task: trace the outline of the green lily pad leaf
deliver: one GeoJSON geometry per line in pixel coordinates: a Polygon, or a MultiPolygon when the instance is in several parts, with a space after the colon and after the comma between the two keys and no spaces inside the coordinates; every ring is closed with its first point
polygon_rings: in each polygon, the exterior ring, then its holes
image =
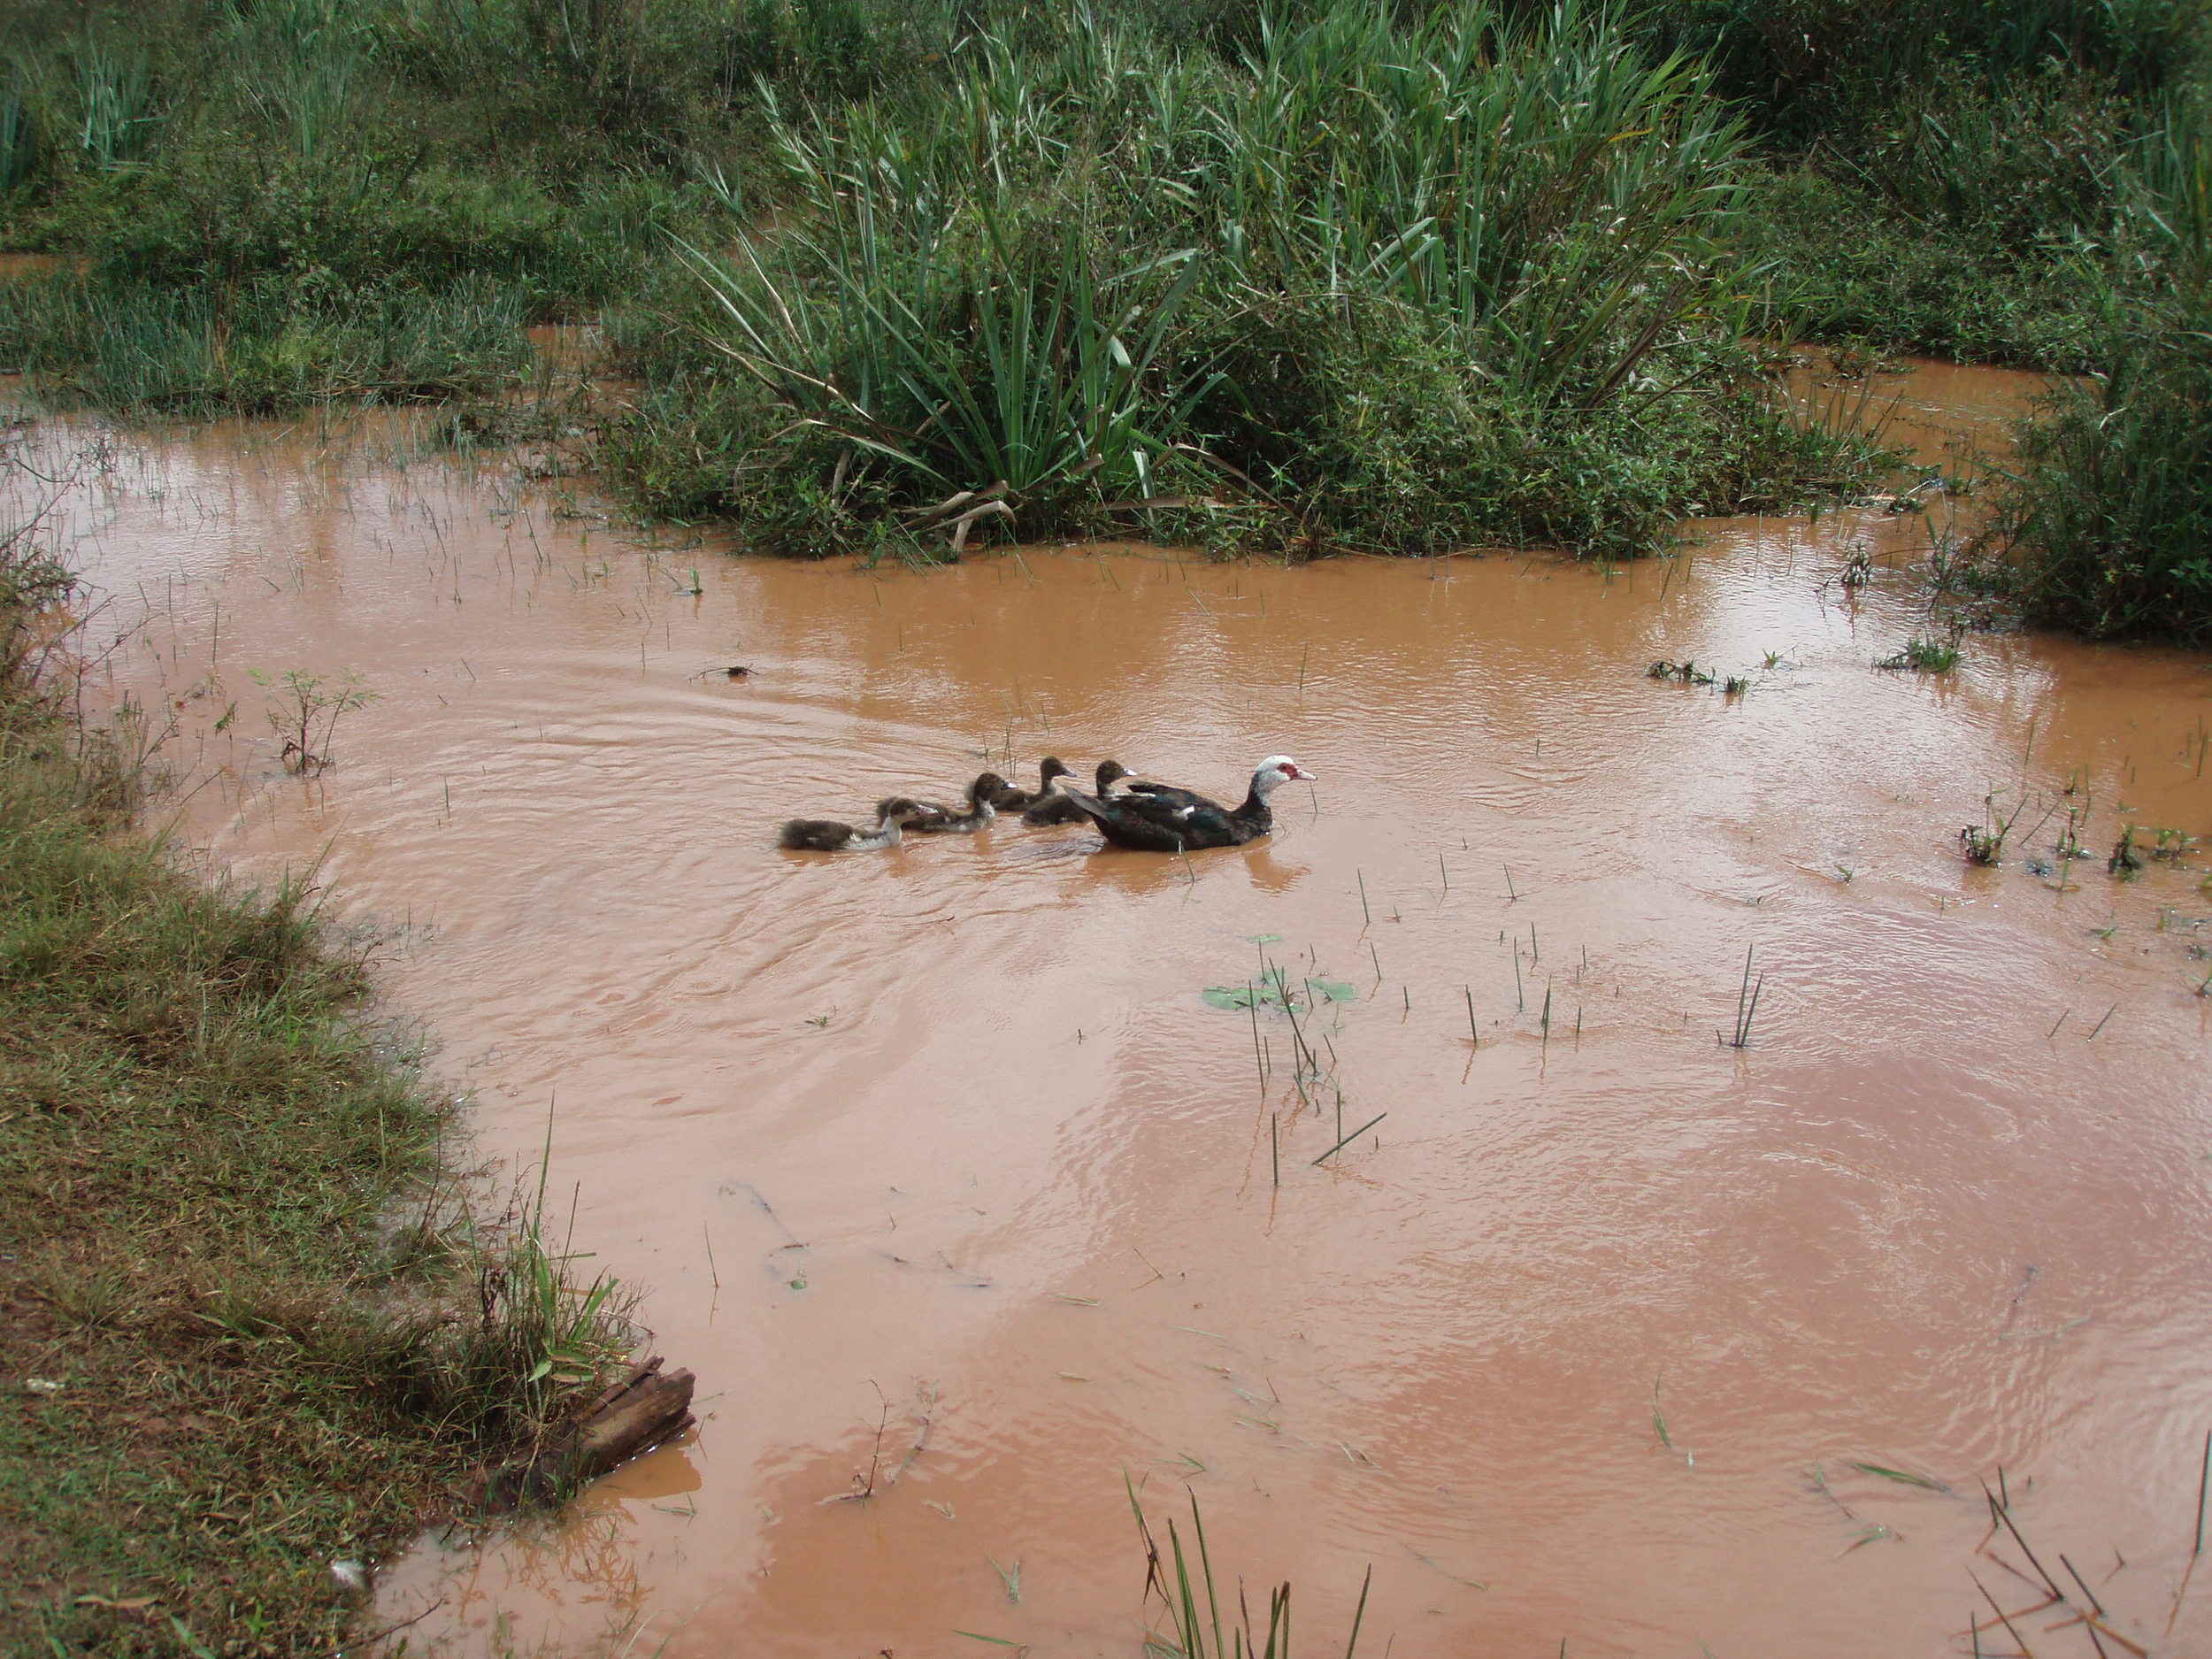
{"type": "Polygon", "coordinates": [[[1225,1010],[1234,1010],[1248,1009],[1253,1005],[1256,996],[1250,987],[1208,987],[1202,993],[1203,1000],[1211,1006],[1225,1010]]]}
{"type": "Polygon", "coordinates": [[[1323,978],[1309,978],[1306,982],[1309,988],[1317,995],[1331,1002],[1356,1001],[1358,994],[1351,985],[1341,981],[1323,978]]]}

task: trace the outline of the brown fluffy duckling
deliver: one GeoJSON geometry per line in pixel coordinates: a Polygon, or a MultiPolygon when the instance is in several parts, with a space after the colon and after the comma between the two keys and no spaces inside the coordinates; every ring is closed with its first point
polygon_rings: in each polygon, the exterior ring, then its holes
{"type": "Polygon", "coordinates": [[[1022,811],[1055,796],[1054,781],[1056,778],[1073,776],[1071,771],[1058,757],[1048,756],[1040,763],[1040,784],[1034,791],[1025,791],[1010,783],[1003,783],[992,797],[992,803],[1001,813],[1022,811]]]}
{"type": "MultiPolygon", "coordinates": [[[[1023,812],[1023,822],[1027,825],[1039,826],[1080,822],[1087,817],[1064,792],[1055,789],[1023,812]]],[[[1110,759],[1100,763],[1095,772],[1096,795],[1101,799],[1111,798],[1116,783],[1133,775],[1117,762],[1110,759]]]]}
{"type": "Polygon", "coordinates": [[[785,849],[841,852],[878,849],[899,846],[903,827],[914,823],[926,810],[919,803],[902,797],[890,797],[878,804],[879,820],[872,829],[864,829],[835,820],[793,818],[780,827],[778,845],[785,849]]]}
{"type": "MultiPolygon", "coordinates": [[[[964,792],[964,803],[961,807],[930,802],[908,803],[919,809],[918,814],[909,820],[906,826],[917,833],[974,833],[991,826],[998,814],[991,801],[996,792],[1007,787],[1004,779],[989,772],[979,775],[964,792]]],[[[889,803],[879,803],[879,812],[889,803]]]]}

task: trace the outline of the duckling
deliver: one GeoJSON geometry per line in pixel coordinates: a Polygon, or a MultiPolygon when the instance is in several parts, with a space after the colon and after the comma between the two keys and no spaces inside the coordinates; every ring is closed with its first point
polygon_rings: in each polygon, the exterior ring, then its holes
{"type": "Polygon", "coordinates": [[[1035,791],[1025,791],[1012,784],[1003,784],[994,795],[992,804],[1002,812],[1020,811],[1052,798],[1055,794],[1053,784],[1055,778],[1072,776],[1071,769],[1057,757],[1047,756],[1040,764],[1040,785],[1035,791]]]}
{"type": "Polygon", "coordinates": [[[868,850],[896,847],[901,843],[902,827],[915,823],[926,810],[919,803],[902,797],[890,797],[878,803],[879,821],[873,829],[862,829],[836,820],[792,819],[781,826],[778,845],[784,849],[829,852],[868,850]]]}
{"type": "MultiPolygon", "coordinates": [[[[1023,812],[1023,822],[1027,825],[1042,826],[1085,821],[1085,815],[1066,795],[1054,790],[1023,812]]],[[[1101,762],[1095,772],[1096,789],[1100,799],[1110,798],[1116,783],[1133,774],[1111,759],[1101,762]]]]}
{"type": "MultiPolygon", "coordinates": [[[[997,815],[991,798],[998,791],[1007,787],[1005,779],[988,772],[979,775],[964,792],[964,808],[928,802],[908,803],[919,809],[918,815],[909,819],[907,826],[918,833],[974,833],[991,826],[997,815]]],[[[879,803],[879,811],[893,803],[879,803]]]]}

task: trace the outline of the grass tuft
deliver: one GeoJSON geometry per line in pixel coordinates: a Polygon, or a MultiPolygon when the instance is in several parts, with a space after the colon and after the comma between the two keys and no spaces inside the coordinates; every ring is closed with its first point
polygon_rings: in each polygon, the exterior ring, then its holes
{"type": "Polygon", "coordinates": [[[1956,670],[1960,658],[1958,636],[1955,634],[1942,640],[1927,634],[1916,635],[1900,650],[1877,661],[1874,665],[1877,669],[1893,672],[1910,671],[1924,673],[1948,673],[1956,670]]]}

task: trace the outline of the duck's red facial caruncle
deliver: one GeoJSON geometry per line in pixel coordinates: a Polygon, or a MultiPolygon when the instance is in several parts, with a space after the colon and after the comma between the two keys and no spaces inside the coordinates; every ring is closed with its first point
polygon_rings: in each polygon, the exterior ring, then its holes
{"type": "Polygon", "coordinates": [[[1261,764],[1260,771],[1275,772],[1286,780],[1313,780],[1316,775],[1304,770],[1293,759],[1286,756],[1279,755],[1269,757],[1261,764]]]}

